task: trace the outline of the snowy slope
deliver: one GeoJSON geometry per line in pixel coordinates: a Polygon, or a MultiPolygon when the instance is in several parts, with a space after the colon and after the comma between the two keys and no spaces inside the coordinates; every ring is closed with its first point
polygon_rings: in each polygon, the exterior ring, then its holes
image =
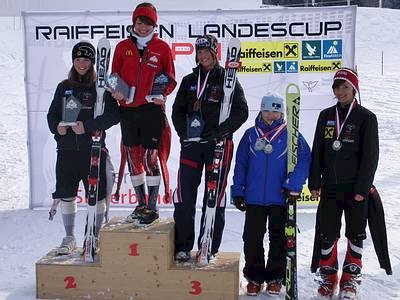
{"type": "MultiPolygon", "coordinates": [[[[0,299],[34,299],[36,294],[35,279],[35,262],[49,250],[59,243],[63,234],[60,215],[51,224],[47,219],[47,211],[32,211],[28,209],[28,162],[26,142],[26,106],[24,94],[24,82],[23,37],[18,20],[10,18],[0,18],[0,90],[2,96],[0,114],[0,184],[2,191],[0,198],[0,299]]],[[[400,210],[398,202],[398,189],[400,173],[400,154],[398,150],[400,137],[400,100],[400,59],[397,52],[400,47],[400,10],[359,8],[357,17],[356,58],[360,75],[362,99],[362,104],[376,113],[378,117],[380,135],[381,157],[375,182],[382,196],[384,203],[393,271],[393,276],[387,276],[379,267],[370,238],[365,241],[364,255],[363,282],[359,299],[400,299],[400,221],[400,210]],[[381,73],[381,62],[382,50],[385,60],[383,77],[381,73]]],[[[299,236],[299,299],[313,299],[316,287],[309,269],[314,231],[314,211],[299,212],[299,228],[301,232],[299,236]]],[[[243,214],[237,211],[228,211],[226,218],[226,227],[221,251],[242,251],[242,242],[243,214]]],[[[83,237],[84,211],[78,213],[76,232],[77,237],[83,237]]],[[[244,296],[245,279],[241,278],[242,286],[240,299],[270,299],[265,295],[254,297],[244,296]]],[[[340,244],[340,257],[344,257],[345,243],[343,240],[340,244]]],[[[126,212],[114,211],[111,215],[125,215],[126,212]]],[[[171,216],[172,211],[163,211],[162,216],[171,216]]],[[[284,299],[283,291],[279,299],[284,299]]]]}

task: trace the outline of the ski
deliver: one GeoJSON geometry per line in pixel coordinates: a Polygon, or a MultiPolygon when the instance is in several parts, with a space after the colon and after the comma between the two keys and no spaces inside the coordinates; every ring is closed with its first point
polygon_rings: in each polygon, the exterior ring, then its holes
{"type": "Polygon", "coordinates": [[[104,110],[104,104],[103,97],[106,87],[107,73],[109,68],[110,60],[110,56],[111,48],[109,40],[105,38],[101,38],[98,43],[97,47],[96,68],[96,86],[97,98],[94,119],[98,116],[103,114],[104,110]]]}
{"type": "Polygon", "coordinates": [[[84,258],[85,262],[93,262],[95,253],[96,245],[95,229],[96,219],[96,213],[98,197],[98,190],[100,169],[101,153],[102,149],[101,144],[101,138],[102,134],[101,131],[97,131],[92,134],[92,145],[91,149],[90,170],[88,178],[89,191],[88,196],[87,216],[85,232],[84,253],[84,258]]]}
{"type": "MultiPolygon", "coordinates": [[[[102,132],[98,130],[92,133],[92,141],[90,165],[90,169],[88,179],[89,192],[88,194],[87,217],[86,221],[84,245],[84,251],[83,253],[85,262],[93,262],[96,248],[96,238],[95,234],[96,230],[96,215],[98,196],[99,177],[100,171],[100,165],[102,148],[101,144],[102,132]]],[[[96,88],[97,98],[94,110],[94,118],[104,113],[104,102],[103,98],[105,89],[106,78],[110,60],[110,43],[105,37],[99,40],[97,47],[96,68],[97,79],[96,77],[96,88]]]]}
{"type": "MultiPolygon", "coordinates": [[[[226,139],[223,138],[216,141],[216,145],[214,150],[212,168],[210,176],[207,181],[206,193],[207,195],[207,204],[205,212],[200,245],[200,248],[197,254],[197,264],[200,266],[208,265],[211,255],[211,250],[213,235],[215,215],[219,192],[219,188],[221,177],[221,172],[225,149],[226,139]]],[[[236,38],[232,38],[229,42],[227,52],[224,81],[224,98],[221,106],[219,120],[219,125],[229,117],[232,101],[232,97],[237,79],[237,72],[240,65],[240,40],[236,38]]]]}
{"type": "MultiPolygon", "coordinates": [[[[287,252],[286,259],[287,263],[286,270],[286,295],[285,299],[298,299],[297,278],[297,252],[296,229],[297,231],[296,218],[296,197],[287,197],[286,203],[287,205],[287,215],[285,231],[287,246],[287,252]]],[[[290,174],[294,169],[297,162],[297,155],[299,131],[300,98],[300,90],[298,86],[294,84],[289,84],[286,89],[287,122],[288,141],[287,162],[287,173],[290,174]]]]}

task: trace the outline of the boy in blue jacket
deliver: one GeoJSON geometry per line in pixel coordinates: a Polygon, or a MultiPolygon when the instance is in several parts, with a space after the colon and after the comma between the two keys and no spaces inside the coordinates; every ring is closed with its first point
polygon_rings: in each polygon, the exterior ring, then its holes
{"type": "Polygon", "coordinates": [[[260,112],[255,121],[255,126],[247,129],[241,140],[237,150],[231,195],[234,205],[240,210],[246,212],[243,236],[245,260],[244,277],[248,280],[247,295],[255,296],[259,294],[265,281],[267,285],[266,290],[269,295],[279,295],[285,275],[286,262],[285,235],[284,231],[286,219],[286,196],[299,197],[308,174],[310,159],[310,148],[301,134],[299,135],[298,162],[293,172],[287,177],[287,135],[286,122],[284,118],[284,100],[280,96],[270,94],[262,98],[260,112]],[[263,242],[266,231],[266,224],[268,218],[269,247],[267,265],[265,262],[263,242]]]}

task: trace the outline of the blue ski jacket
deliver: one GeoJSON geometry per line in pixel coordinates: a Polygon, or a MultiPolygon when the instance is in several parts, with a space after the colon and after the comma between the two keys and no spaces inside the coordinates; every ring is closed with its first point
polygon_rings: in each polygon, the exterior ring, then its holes
{"type": "Polygon", "coordinates": [[[260,128],[263,132],[267,132],[276,127],[280,126],[284,121],[283,119],[275,121],[269,126],[263,121],[260,113],[257,117],[254,126],[246,130],[239,144],[236,155],[236,162],[234,170],[233,183],[231,187],[231,197],[244,197],[247,204],[266,206],[271,205],[285,205],[285,195],[282,190],[285,189],[289,191],[301,192],[303,186],[308,176],[311,156],[309,146],[303,136],[299,133],[298,148],[298,160],[294,170],[288,177],[287,172],[287,129],[285,128],[279,136],[271,142],[273,149],[271,153],[266,153],[262,150],[256,150],[255,143],[262,135],[256,127],[260,128]]]}

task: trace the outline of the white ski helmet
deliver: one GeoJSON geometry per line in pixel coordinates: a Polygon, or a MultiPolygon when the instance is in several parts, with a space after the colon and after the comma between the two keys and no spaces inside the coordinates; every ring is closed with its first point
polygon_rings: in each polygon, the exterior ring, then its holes
{"type": "Polygon", "coordinates": [[[264,96],[263,97],[261,102],[260,111],[270,111],[279,112],[283,114],[285,112],[284,105],[284,101],[282,97],[276,94],[268,94],[264,96]]]}

